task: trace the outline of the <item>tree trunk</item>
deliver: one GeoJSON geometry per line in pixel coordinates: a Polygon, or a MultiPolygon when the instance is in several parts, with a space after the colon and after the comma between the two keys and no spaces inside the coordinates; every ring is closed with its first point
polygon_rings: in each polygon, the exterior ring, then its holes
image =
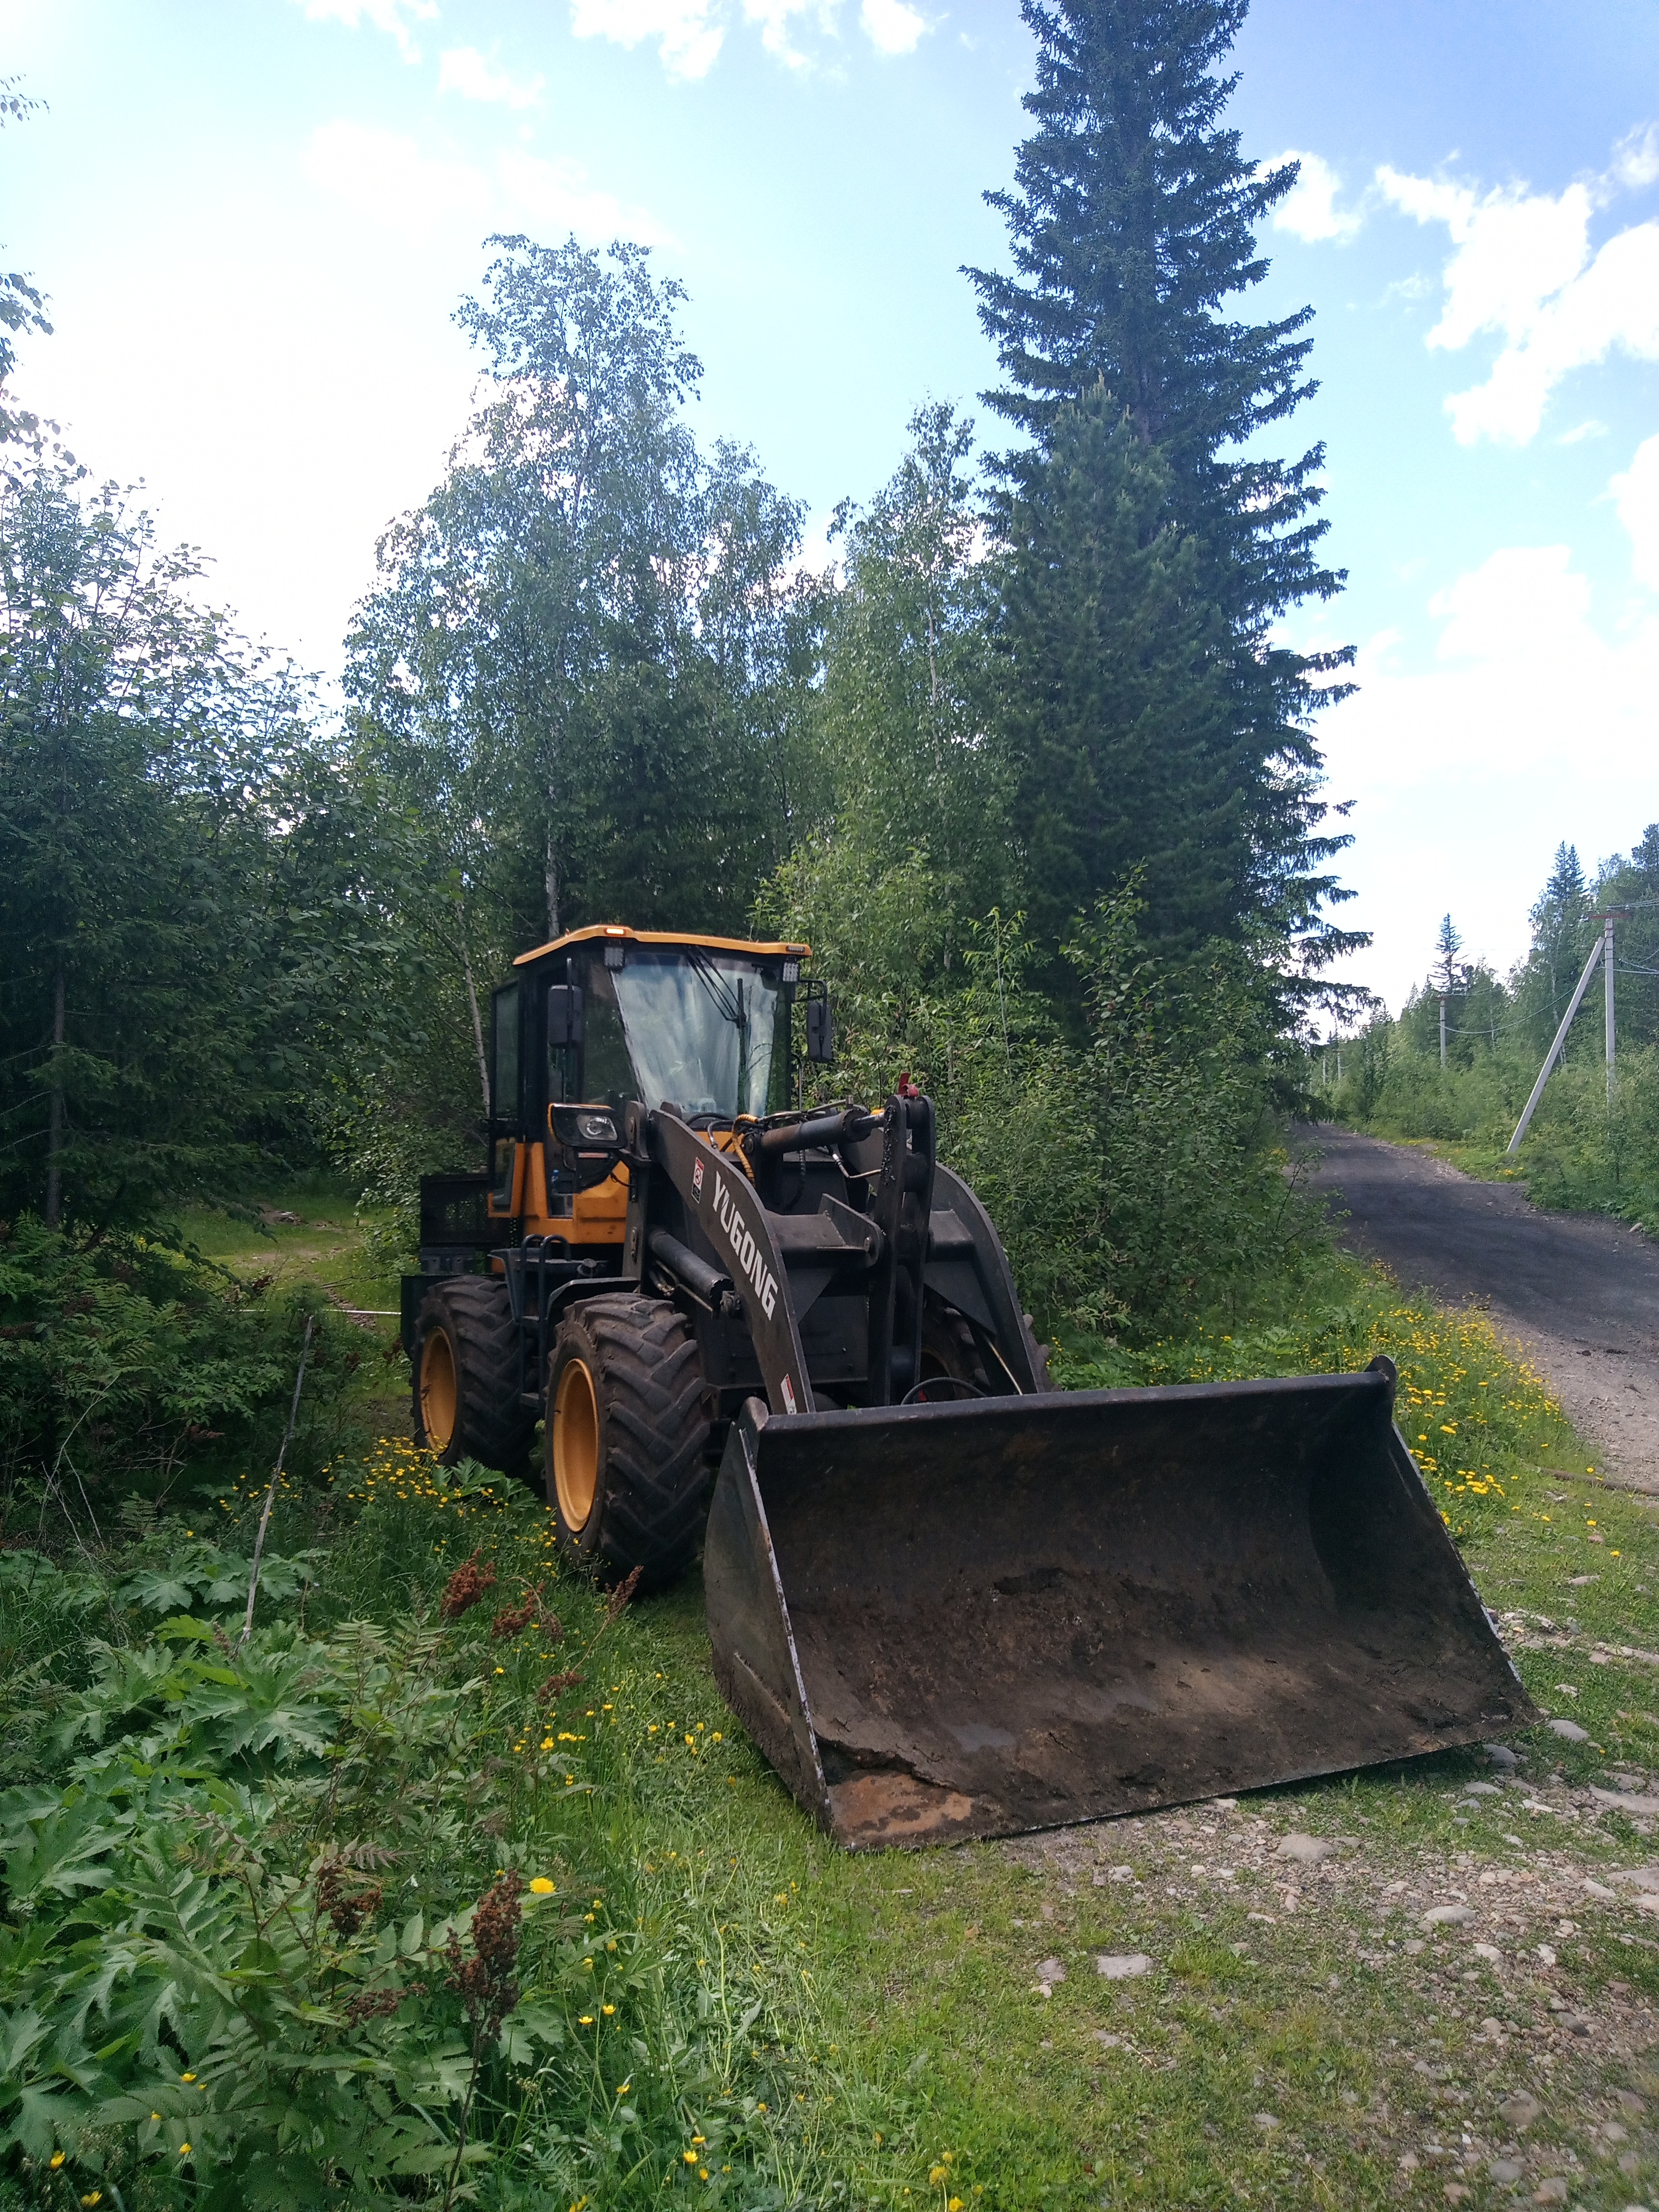
{"type": "Polygon", "coordinates": [[[549,940],[556,939],[560,935],[559,915],[559,872],[551,805],[553,794],[549,792],[550,811],[546,828],[544,865],[544,881],[548,921],[549,940]]]}
{"type": "Polygon", "coordinates": [[[66,1015],[66,979],[64,962],[60,951],[54,969],[52,1085],[49,1095],[47,1173],[45,1213],[46,1227],[54,1231],[61,1227],[62,1208],[61,1155],[64,1143],[64,1102],[61,1069],[62,1049],[65,1041],[66,1015]]]}
{"type": "Polygon", "coordinates": [[[480,1009],[467,939],[464,902],[457,896],[458,934],[481,1082],[483,1118],[488,1121],[490,1115],[490,1094],[489,1073],[482,1027],[480,1009]]]}

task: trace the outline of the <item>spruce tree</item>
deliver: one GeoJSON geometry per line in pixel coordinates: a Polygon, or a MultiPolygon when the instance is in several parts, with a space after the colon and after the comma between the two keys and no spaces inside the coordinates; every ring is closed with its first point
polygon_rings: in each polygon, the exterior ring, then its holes
{"type": "MultiPolygon", "coordinates": [[[[1319,561],[1322,447],[1287,461],[1261,456],[1256,441],[1316,388],[1305,375],[1311,309],[1263,324],[1228,319],[1223,303],[1261,282],[1268,264],[1255,252],[1255,226],[1297,180],[1293,162],[1261,173],[1220,119],[1237,79],[1220,71],[1246,12],[1245,0],[1021,0],[1037,43],[1036,85],[1024,101],[1036,126],[1018,150],[1014,189],[987,195],[1010,224],[1014,274],[968,270],[1007,381],[986,400],[1033,441],[1034,463],[1048,461],[1063,411],[1097,392],[1168,473],[1168,499],[1154,526],[1191,540],[1193,605],[1205,600],[1219,623],[1212,675],[1225,691],[1224,729],[1209,738],[1193,729],[1160,773],[1173,785],[1189,773],[1190,842],[1211,854],[1228,846],[1227,933],[1294,942],[1306,967],[1364,941],[1334,929],[1320,910],[1343,896],[1327,865],[1350,840],[1324,834],[1312,713],[1346,688],[1331,679],[1352,652],[1305,655],[1272,642],[1271,625],[1297,602],[1334,595],[1344,580],[1319,561]],[[1222,813],[1249,830],[1239,836],[1206,818],[1220,778],[1230,787],[1222,813]]],[[[1176,929],[1212,929],[1216,902],[1198,885],[1188,912],[1170,915],[1176,929]]],[[[1054,860],[1039,838],[1025,856],[1031,882],[1041,882],[1054,860]]],[[[1020,498],[1012,499],[1006,520],[1017,531],[1020,498]]]]}

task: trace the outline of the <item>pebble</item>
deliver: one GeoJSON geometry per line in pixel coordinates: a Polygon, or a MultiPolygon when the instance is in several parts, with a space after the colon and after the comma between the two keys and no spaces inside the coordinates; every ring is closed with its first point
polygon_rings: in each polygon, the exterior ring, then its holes
{"type": "Polygon", "coordinates": [[[1627,2088],[1619,2088],[1614,2093],[1616,2100],[1626,2112],[1640,2115],[1646,2110],[1644,2100],[1637,2093],[1627,2088]]]}
{"type": "Polygon", "coordinates": [[[1058,1959],[1051,1958],[1041,1963],[1036,1969],[1036,1978],[1040,1984],[1050,1985],[1064,1981],[1066,1978],[1065,1966],[1058,1959]]]}
{"type": "Polygon", "coordinates": [[[1583,1742],[1589,1741],[1589,1732],[1576,1723],[1564,1718],[1552,1718],[1548,1723],[1549,1729],[1557,1736],[1570,1741],[1583,1742]]]}
{"type": "Polygon", "coordinates": [[[1464,1795],[1470,1796],[1501,1796],[1503,1792],[1499,1785],[1478,1780],[1464,1784],[1464,1795]]]}
{"type": "Polygon", "coordinates": [[[1333,1854],[1334,1846],[1325,1840],[1299,1832],[1291,1832],[1283,1837],[1276,1847],[1275,1856],[1310,1866],[1319,1864],[1333,1854]]]}
{"type": "Polygon", "coordinates": [[[1498,2108],[1499,2115],[1508,2126],[1518,2133],[1523,2133],[1540,2114],[1542,2107],[1538,2100],[1529,2093],[1523,2090],[1514,2093],[1501,2101],[1498,2108]]]}
{"type": "Polygon", "coordinates": [[[1512,2184],[1522,2179],[1523,2166],[1516,2160],[1499,2158],[1490,2161],[1487,2169],[1489,2179],[1502,2184],[1512,2184]]]}
{"type": "Polygon", "coordinates": [[[1583,1887],[1589,1895],[1601,1901],[1608,1902],[1616,1901],[1617,1893],[1613,1889],[1592,1879],[1587,1877],[1583,1880],[1583,1887]]]}
{"type": "Polygon", "coordinates": [[[1096,1960],[1097,1972],[1100,1976],[1111,1980],[1121,1980],[1144,1976],[1152,1970],[1154,1961],[1146,1954],[1097,1954],[1096,1960]]]}
{"type": "Polygon", "coordinates": [[[1501,1769],[1513,1770],[1518,1763],[1517,1755],[1508,1745],[1490,1741],[1481,1747],[1492,1765],[1501,1769]]]}
{"type": "Polygon", "coordinates": [[[1484,1942],[1473,1946],[1474,1954],[1493,1965],[1501,1963],[1502,1954],[1497,1947],[1484,1942]]]}
{"type": "Polygon", "coordinates": [[[1542,2180],[1534,2192],[1534,2202],[1542,2204],[1566,2203],[1571,2191],[1566,2179],[1557,2176],[1542,2180]]]}
{"type": "Polygon", "coordinates": [[[1254,2117],[1255,2124],[1265,2131],[1273,2131],[1280,2126],[1281,2123],[1278,2116],[1269,2112],[1263,2112],[1256,2113],[1254,2117]]]}
{"type": "Polygon", "coordinates": [[[1557,1953],[1550,1944],[1541,1943],[1536,1947],[1536,1955],[1546,1966],[1554,1966],[1558,1962],[1557,1953]]]}
{"type": "Polygon", "coordinates": [[[1471,1908],[1466,1905],[1449,1904],[1431,1907],[1422,1915],[1420,1924],[1431,1928],[1438,1925],[1462,1926],[1471,1921],[1474,1916],[1471,1908]]]}
{"type": "Polygon", "coordinates": [[[1407,1942],[1402,1947],[1406,1956],[1416,1956],[1423,1953],[1427,1947],[1422,1939],[1413,1939],[1407,1942]]]}
{"type": "Polygon", "coordinates": [[[1097,2029],[1095,2033],[1095,2039],[1103,2049],[1116,2049],[1124,2047],[1124,2039],[1117,2034],[1097,2029]]]}

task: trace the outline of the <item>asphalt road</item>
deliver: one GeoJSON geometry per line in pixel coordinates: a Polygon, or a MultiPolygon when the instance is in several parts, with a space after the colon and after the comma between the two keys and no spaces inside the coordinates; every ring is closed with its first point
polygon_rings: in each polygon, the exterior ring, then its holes
{"type": "Polygon", "coordinates": [[[1406,1289],[1423,1288],[1450,1304],[1476,1303],[1527,1348],[1580,1429],[1602,1451],[1607,1479],[1659,1494],[1659,1246],[1647,1234],[1599,1216],[1542,1212],[1516,1186],[1476,1182],[1421,1150],[1385,1143],[1328,1125],[1317,1125],[1300,1133],[1323,1155],[1310,1181],[1325,1196],[1345,1247],[1386,1262],[1406,1289]]]}

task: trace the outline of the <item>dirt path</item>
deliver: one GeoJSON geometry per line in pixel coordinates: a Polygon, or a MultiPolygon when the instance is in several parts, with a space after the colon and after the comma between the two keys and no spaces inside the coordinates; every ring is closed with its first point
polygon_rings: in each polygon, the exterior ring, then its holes
{"type": "Polygon", "coordinates": [[[1425,1288],[1449,1303],[1476,1302],[1524,1346],[1582,1432],[1604,1452],[1608,1479],[1659,1495],[1659,1247],[1647,1236],[1598,1216],[1540,1212],[1517,1187],[1475,1181],[1421,1150],[1387,1143],[1326,1124],[1302,1133],[1323,1155],[1310,1182],[1326,1194],[1346,1247],[1385,1261],[1407,1288],[1425,1288]]]}

